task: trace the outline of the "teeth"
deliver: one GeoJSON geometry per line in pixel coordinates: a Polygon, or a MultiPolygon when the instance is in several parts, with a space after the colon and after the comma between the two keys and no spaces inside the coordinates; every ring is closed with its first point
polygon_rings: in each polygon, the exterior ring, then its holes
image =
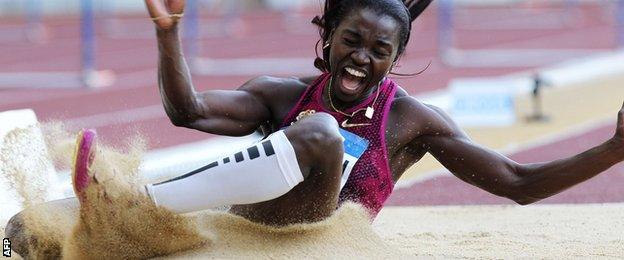
{"type": "Polygon", "coordinates": [[[350,74],[356,77],[364,78],[367,75],[364,73],[351,68],[346,68],[345,70],[350,74]]]}

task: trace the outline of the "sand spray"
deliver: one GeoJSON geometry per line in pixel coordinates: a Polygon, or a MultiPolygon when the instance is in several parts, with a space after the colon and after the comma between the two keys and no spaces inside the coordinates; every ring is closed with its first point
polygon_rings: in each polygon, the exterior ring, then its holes
{"type": "MultiPolygon", "coordinates": [[[[156,207],[141,191],[142,184],[139,168],[146,146],[145,139],[138,135],[128,138],[126,149],[118,149],[99,143],[92,169],[95,174],[93,184],[86,189],[86,202],[79,207],[76,200],[53,204],[41,204],[49,187],[35,181],[23,179],[24,172],[16,167],[10,168],[9,179],[26,209],[22,212],[24,235],[32,238],[27,245],[32,257],[39,258],[62,257],[68,259],[109,259],[124,258],[133,259],[163,256],[184,257],[213,257],[220,258],[241,257],[270,258],[317,257],[326,258],[352,256],[382,257],[397,256],[397,251],[387,246],[371,227],[367,213],[361,206],[349,203],[339,209],[332,217],[318,223],[300,224],[277,228],[258,224],[226,212],[209,210],[185,215],[178,215],[161,207],[156,207]]],[[[60,172],[70,167],[75,147],[75,134],[66,131],[61,123],[49,123],[41,126],[44,133],[47,150],[41,160],[12,154],[0,158],[4,161],[17,161],[30,160],[34,163],[50,162],[60,172]]],[[[27,138],[18,131],[4,138],[20,139],[27,138]]]]}

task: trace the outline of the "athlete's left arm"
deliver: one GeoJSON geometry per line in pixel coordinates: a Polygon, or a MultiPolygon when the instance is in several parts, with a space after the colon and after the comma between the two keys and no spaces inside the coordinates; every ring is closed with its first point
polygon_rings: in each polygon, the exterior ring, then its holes
{"type": "Polygon", "coordinates": [[[624,160],[624,105],[618,115],[616,133],[612,138],[597,146],[579,154],[568,158],[542,163],[520,164],[498,153],[473,142],[467,136],[444,112],[437,108],[430,107],[435,113],[431,130],[426,134],[419,137],[415,141],[421,145],[456,176],[465,181],[491,193],[511,199],[520,204],[529,204],[554,195],[593,177],[624,160]]]}

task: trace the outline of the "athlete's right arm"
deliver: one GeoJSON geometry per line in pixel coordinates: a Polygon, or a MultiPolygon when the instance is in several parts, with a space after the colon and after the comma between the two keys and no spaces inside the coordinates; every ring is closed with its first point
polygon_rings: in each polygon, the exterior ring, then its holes
{"type": "Polygon", "coordinates": [[[271,115],[269,109],[263,100],[258,90],[262,87],[262,79],[251,80],[235,91],[217,90],[211,90],[199,93],[193,87],[189,70],[183,55],[178,30],[179,15],[184,11],[184,0],[164,0],[145,0],[149,12],[156,26],[159,54],[158,81],[161,96],[166,113],[174,125],[191,128],[214,134],[237,136],[251,134],[263,123],[269,120],[271,115]]]}

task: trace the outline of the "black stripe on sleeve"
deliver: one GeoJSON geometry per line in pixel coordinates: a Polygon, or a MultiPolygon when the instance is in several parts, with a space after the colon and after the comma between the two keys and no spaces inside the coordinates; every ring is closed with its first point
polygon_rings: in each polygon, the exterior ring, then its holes
{"type": "Polygon", "coordinates": [[[270,156],[275,154],[275,152],[273,146],[271,142],[271,140],[269,140],[262,143],[265,153],[266,156],[270,156]]]}
{"type": "Polygon", "coordinates": [[[242,152],[239,152],[234,155],[235,156],[235,160],[236,162],[240,162],[244,160],[244,157],[242,152]]]}
{"type": "Polygon", "coordinates": [[[189,177],[196,174],[214,167],[218,166],[218,162],[216,161],[214,162],[188,173],[169,180],[155,184],[152,186],[156,186],[179,180],[189,177]]]}
{"type": "Polygon", "coordinates": [[[247,149],[249,156],[250,159],[252,160],[259,157],[260,156],[259,151],[257,146],[254,146],[247,149]]]}

